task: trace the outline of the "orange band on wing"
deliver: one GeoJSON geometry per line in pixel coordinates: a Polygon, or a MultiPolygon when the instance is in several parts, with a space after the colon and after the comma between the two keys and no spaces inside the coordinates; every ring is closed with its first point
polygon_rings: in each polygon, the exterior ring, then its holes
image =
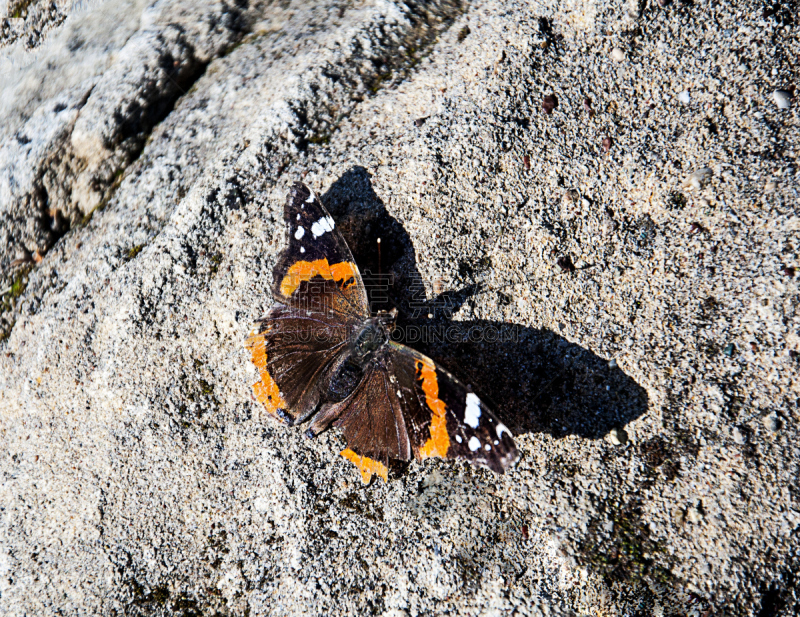
{"type": "Polygon", "coordinates": [[[258,369],[261,380],[253,385],[253,389],[256,399],[264,405],[269,413],[274,414],[280,409],[285,409],[287,405],[281,394],[279,389],[276,383],[270,374],[267,367],[267,361],[266,344],[264,335],[260,333],[250,336],[247,340],[246,345],[251,351],[252,357],[252,361],[258,369]]]}
{"type": "Polygon", "coordinates": [[[419,454],[421,459],[432,457],[445,457],[450,445],[450,441],[446,425],[446,404],[438,397],[439,389],[435,366],[428,362],[419,359],[416,363],[417,373],[417,379],[422,381],[422,389],[426,396],[426,403],[432,414],[430,426],[430,437],[420,449],[419,454]]]}
{"type": "Polygon", "coordinates": [[[280,286],[280,292],[287,297],[291,296],[297,289],[303,281],[309,281],[315,276],[319,276],[324,279],[337,281],[345,281],[351,278],[355,281],[358,271],[354,263],[348,262],[339,262],[330,266],[326,258],[313,261],[299,261],[291,266],[282,280],[280,286]]]}
{"type": "Polygon", "coordinates": [[[349,448],[344,450],[340,453],[343,457],[355,464],[361,473],[362,477],[362,481],[365,485],[369,483],[373,474],[381,477],[384,481],[388,481],[388,471],[386,466],[382,463],[356,453],[349,448]]]}

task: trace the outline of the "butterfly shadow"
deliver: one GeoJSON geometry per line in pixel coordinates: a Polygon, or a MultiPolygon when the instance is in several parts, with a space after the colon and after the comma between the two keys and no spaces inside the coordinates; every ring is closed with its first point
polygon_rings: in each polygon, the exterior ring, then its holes
{"type": "MultiPolygon", "coordinates": [[[[622,427],[645,413],[648,407],[648,397],[645,390],[615,364],[549,330],[492,320],[470,319],[453,321],[452,316],[466,306],[467,313],[487,296],[494,296],[501,304],[510,302],[512,298],[474,282],[459,290],[445,291],[428,300],[418,269],[414,247],[402,224],[391,216],[373,189],[368,171],[362,167],[353,167],[337,180],[321,198],[349,245],[369,292],[372,311],[398,309],[397,340],[427,354],[471,387],[515,433],[543,432],[558,438],[573,435],[591,439],[601,439],[614,428],[622,427]]],[[[462,278],[472,278],[483,265],[460,262],[458,266],[462,278]]]]}

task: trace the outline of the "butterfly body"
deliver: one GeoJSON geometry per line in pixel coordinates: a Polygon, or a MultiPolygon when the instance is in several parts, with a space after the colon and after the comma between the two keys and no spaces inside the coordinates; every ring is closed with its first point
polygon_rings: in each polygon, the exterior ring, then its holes
{"type": "Polygon", "coordinates": [[[331,380],[328,390],[331,400],[342,400],[350,394],[360,382],[366,369],[370,364],[383,365],[380,352],[389,340],[390,332],[385,321],[379,317],[367,320],[353,337],[353,342],[343,362],[331,380]]]}
{"type": "Polygon", "coordinates": [[[313,437],[333,425],[342,430],[349,447],[341,453],[358,467],[365,483],[375,474],[387,479],[389,459],[406,461],[431,457],[462,458],[501,473],[519,457],[511,434],[475,394],[427,357],[392,340],[397,313],[395,309],[371,317],[366,291],[358,269],[332,217],[311,190],[299,182],[291,188],[284,211],[287,245],[274,269],[273,293],[277,302],[247,340],[260,378],[253,386],[256,397],[270,413],[290,426],[309,420],[306,436],[313,437]]]}

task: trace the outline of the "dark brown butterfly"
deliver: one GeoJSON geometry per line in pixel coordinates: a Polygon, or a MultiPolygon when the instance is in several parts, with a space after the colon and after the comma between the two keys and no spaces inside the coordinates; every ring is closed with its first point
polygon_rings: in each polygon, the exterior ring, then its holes
{"type": "Polygon", "coordinates": [[[428,357],[391,340],[397,310],[371,315],[365,286],[348,247],[322,203],[308,187],[298,182],[292,187],[284,209],[287,245],[274,269],[273,295],[278,302],[259,323],[247,342],[261,379],[253,385],[255,396],[271,414],[289,425],[311,420],[305,435],[312,438],[332,425],[342,429],[348,446],[341,454],[358,467],[366,484],[374,474],[387,480],[389,459],[406,461],[431,457],[462,458],[502,474],[519,457],[511,434],[478,397],[428,357]]]}

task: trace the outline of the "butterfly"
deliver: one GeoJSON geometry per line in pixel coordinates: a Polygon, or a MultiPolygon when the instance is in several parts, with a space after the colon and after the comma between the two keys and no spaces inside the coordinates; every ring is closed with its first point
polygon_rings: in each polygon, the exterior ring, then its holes
{"type": "Polygon", "coordinates": [[[291,188],[284,209],[287,245],[274,267],[272,293],[277,303],[257,323],[246,343],[260,377],[253,387],[255,397],[271,415],[290,426],[309,421],[305,434],[310,439],[332,426],[340,428],[348,445],[340,454],[356,465],[365,484],[375,475],[387,480],[389,461],[433,458],[462,459],[503,474],[519,457],[511,432],[472,391],[428,357],[393,340],[397,309],[371,314],[366,288],[350,251],[335,222],[314,192],[298,181],[291,188]]]}

